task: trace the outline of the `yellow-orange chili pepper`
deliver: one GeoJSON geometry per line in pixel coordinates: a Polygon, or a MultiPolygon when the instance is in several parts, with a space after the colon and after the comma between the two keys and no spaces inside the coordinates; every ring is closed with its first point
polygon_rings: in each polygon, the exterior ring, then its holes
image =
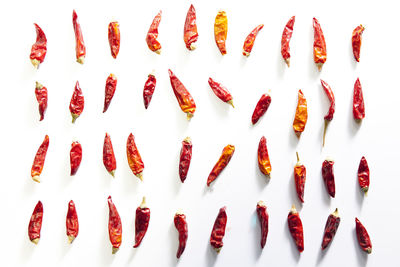
{"type": "Polygon", "coordinates": [[[215,40],[218,47],[222,55],[224,55],[227,53],[226,48],[226,44],[225,44],[227,36],[228,26],[227,16],[225,11],[219,11],[215,19],[214,30],[215,40]]]}
{"type": "Polygon", "coordinates": [[[193,98],[189,92],[182,83],[175,75],[170,69],[168,71],[169,73],[171,85],[178,102],[180,107],[183,112],[187,114],[187,119],[190,120],[193,116],[195,112],[196,108],[196,105],[193,98]]]}
{"type": "Polygon", "coordinates": [[[301,133],[304,131],[307,121],[308,117],[307,108],[307,102],[305,97],[301,90],[299,90],[298,93],[298,103],[297,105],[295,117],[293,123],[293,128],[297,136],[300,137],[301,133]]]}
{"type": "Polygon", "coordinates": [[[215,180],[228,164],[230,161],[233,155],[235,150],[235,146],[231,145],[227,145],[223,150],[221,155],[219,159],[211,171],[207,180],[207,186],[211,186],[209,185],[215,180]]]}
{"type": "Polygon", "coordinates": [[[263,136],[260,140],[258,150],[258,163],[260,171],[264,174],[268,176],[270,175],[271,171],[271,165],[268,153],[266,141],[266,138],[263,136]]]}

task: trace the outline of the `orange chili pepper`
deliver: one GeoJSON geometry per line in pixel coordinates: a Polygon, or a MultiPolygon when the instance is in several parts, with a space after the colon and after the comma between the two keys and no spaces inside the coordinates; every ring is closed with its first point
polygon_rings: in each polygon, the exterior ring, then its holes
{"type": "Polygon", "coordinates": [[[227,36],[228,26],[227,16],[225,11],[219,11],[215,19],[214,30],[215,40],[218,47],[222,55],[224,55],[227,53],[226,48],[226,40],[227,36]]]}
{"type": "Polygon", "coordinates": [[[31,176],[34,181],[40,183],[40,176],[43,169],[49,144],[49,137],[50,136],[46,135],[35,156],[31,170],[31,176]]]}
{"type": "Polygon", "coordinates": [[[243,55],[248,57],[250,54],[254,45],[255,40],[259,32],[264,26],[263,24],[260,24],[246,37],[243,47],[243,55]]]}
{"type": "Polygon", "coordinates": [[[263,136],[260,140],[258,148],[258,165],[261,172],[266,175],[269,176],[271,172],[271,165],[268,153],[266,141],[266,138],[263,136]]]}
{"type": "Polygon", "coordinates": [[[361,25],[359,25],[353,30],[352,37],[352,45],[354,58],[355,58],[358,63],[360,59],[360,52],[362,40],[362,36],[363,32],[365,29],[366,28],[361,25]]]}
{"type": "Polygon", "coordinates": [[[110,22],[108,28],[108,37],[111,51],[111,55],[116,59],[119,52],[120,46],[120,34],[119,23],[117,22],[110,22]]]}
{"type": "Polygon", "coordinates": [[[143,174],[144,164],[142,160],[138,150],[135,143],[134,137],[132,133],[128,136],[126,148],[127,150],[127,157],[129,166],[131,169],[134,175],[138,177],[141,180],[143,180],[143,174]]]}
{"type": "Polygon", "coordinates": [[[325,39],[320,25],[317,19],[313,17],[314,37],[314,46],[313,44],[314,52],[314,62],[315,62],[317,66],[319,71],[321,70],[324,63],[326,62],[327,58],[327,53],[325,39]]]}
{"type": "Polygon", "coordinates": [[[181,82],[170,69],[168,71],[169,73],[171,85],[178,102],[182,111],[187,114],[187,119],[190,120],[193,116],[196,109],[196,105],[194,101],[194,100],[189,92],[181,82]]]}
{"type": "Polygon", "coordinates": [[[219,159],[211,171],[207,180],[207,186],[211,186],[209,185],[215,180],[228,164],[230,161],[233,155],[235,150],[235,146],[231,145],[227,145],[223,150],[221,155],[219,159]]]}
{"type": "Polygon", "coordinates": [[[157,39],[158,35],[158,28],[161,21],[161,19],[162,11],[160,11],[155,17],[153,20],[152,24],[151,24],[146,37],[146,42],[150,50],[158,54],[162,53],[161,52],[161,45],[157,39]]]}
{"type": "Polygon", "coordinates": [[[298,93],[298,103],[297,105],[295,117],[293,123],[293,128],[298,138],[301,134],[304,130],[307,122],[308,117],[307,108],[307,102],[305,97],[301,90],[299,90],[298,93]]]}

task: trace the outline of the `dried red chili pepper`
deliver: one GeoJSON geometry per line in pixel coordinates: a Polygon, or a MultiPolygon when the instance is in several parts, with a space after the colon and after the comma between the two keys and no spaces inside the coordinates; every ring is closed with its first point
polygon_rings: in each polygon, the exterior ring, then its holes
{"type": "Polygon", "coordinates": [[[129,166],[131,169],[134,175],[138,177],[141,180],[143,180],[143,176],[144,164],[137,148],[135,142],[134,137],[132,133],[131,132],[129,136],[128,136],[126,148],[127,150],[127,157],[129,166]]]}
{"type": "Polygon", "coordinates": [[[122,226],[120,217],[115,205],[112,201],[112,200],[111,196],[108,197],[109,213],[109,221],[108,226],[109,234],[109,238],[112,245],[112,254],[114,254],[118,251],[122,241],[122,226]]]}
{"type": "Polygon", "coordinates": [[[46,135],[42,143],[38,149],[34,159],[33,164],[31,170],[31,176],[34,181],[40,183],[40,176],[42,172],[44,165],[48,148],[49,144],[49,137],[50,136],[46,135]]]}
{"type": "Polygon", "coordinates": [[[290,66],[290,41],[292,36],[294,24],[295,22],[295,16],[292,16],[287,23],[283,31],[281,42],[281,52],[282,56],[286,63],[289,68],[290,66]]]}
{"type": "Polygon", "coordinates": [[[308,117],[307,106],[307,102],[305,97],[301,90],[299,90],[298,93],[298,102],[296,110],[295,117],[293,123],[293,128],[298,138],[301,134],[304,130],[307,122],[308,117]]]}
{"type": "Polygon", "coordinates": [[[217,253],[219,253],[223,246],[223,239],[225,234],[225,230],[227,222],[226,206],[225,208],[225,206],[220,209],[212,230],[210,238],[210,242],[211,246],[215,249],[217,253]]]}
{"type": "Polygon", "coordinates": [[[333,239],[336,233],[340,223],[340,218],[338,213],[338,209],[336,208],[334,212],[328,216],[328,218],[325,227],[322,244],[321,243],[321,248],[322,250],[326,249],[333,239]]]}
{"type": "Polygon", "coordinates": [[[325,143],[325,137],[327,128],[329,123],[333,118],[333,117],[335,110],[335,98],[333,92],[331,88],[326,82],[321,79],[321,84],[330,102],[330,105],[328,113],[324,116],[324,120],[325,122],[324,126],[323,141],[323,147],[325,143]]]}
{"type": "Polygon", "coordinates": [[[156,85],[156,78],[154,74],[152,73],[148,75],[148,78],[144,86],[143,93],[144,105],[147,110],[153,95],[156,85]]]}
{"type": "Polygon", "coordinates": [[[28,227],[28,234],[30,241],[34,243],[34,244],[38,244],[40,237],[42,225],[43,215],[43,206],[41,201],[38,201],[38,202],[35,207],[31,217],[30,220],[28,227]]]}
{"type": "Polygon", "coordinates": [[[169,73],[171,85],[178,102],[182,111],[187,114],[187,119],[190,120],[193,116],[195,112],[196,108],[196,104],[195,104],[194,100],[189,92],[181,82],[170,69],[168,71],[169,73]]]}
{"type": "Polygon", "coordinates": [[[226,41],[227,37],[228,25],[227,16],[225,11],[219,11],[215,19],[214,28],[214,34],[216,43],[222,55],[224,55],[227,53],[226,48],[226,41]]]}
{"type": "Polygon", "coordinates": [[[363,225],[358,219],[359,218],[355,218],[356,226],[356,231],[358,242],[360,246],[363,251],[369,254],[371,254],[372,250],[372,245],[370,237],[367,231],[363,225]]]}
{"type": "Polygon", "coordinates": [[[115,92],[117,84],[117,78],[114,74],[110,74],[107,79],[106,81],[105,90],[105,96],[103,112],[104,113],[106,112],[110,104],[115,92]]]}
{"type": "Polygon", "coordinates": [[[179,211],[175,214],[174,219],[174,224],[178,232],[179,236],[179,244],[176,256],[179,259],[185,249],[188,236],[188,228],[185,214],[183,214],[183,213],[179,211]]]}
{"type": "Polygon", "coordinates": [[[226,145],[228,146],[225,146],[219,159],[215,165],[214,166],[208,177],[207,182],[207,186],[211,186],[209,185],[215,180],[228,164],[230,161],[233,155],[235,150],[235,146],[231,145],[226,145]]]}
{"type": "Polygon", "coordinates": [[[368,164],[366,158],[363,156],[360,161],[358,171],[358,179],[361,190],[366,194],[367,194],[369,188],[370,182],[370,172],[368,164]]]}
{"type": "Polygon", "coordinates": [[[224,102],[228,103],[229,104],[233,107],[234,107],[232,99],[232,95],[230,93],[226,88],[226,87],[219,83],[215,81],[211,78],[210,79],[209,77],[208,82],[212,90],[216,96],[224,102]]]}
{"type": "Polygon", "coordinates": [[[120,47],[120,34],[119,23],[117,22],[110,22],[108,28],[108,38],[112,57],[116,59],[118,55],[120,47]]]}
{"type": "Polygon", "coordinates": [[[267,148],[266,139],[264,136],[262,136],[259,143],[258,150],[258,165],[261,172],[266,175],[269,176],[272,170],[267,148]]]}
{"type": "Polygon", "coordinates": [[[300,162],[298,153],[296,151],[297,161],[297,162],[294,168],[294,172],[295,186],[298,197],[301,202],[304,203],[304,193],[306,178],[306,167],[302,164],[300,162]]]}
{"type": "Polygon", "coordinates": [[[252,117],[252,123],[253,125],[257,123],[260,118],[265,114],[268,109],[271,102],[271,96],[268,94],[263,94],[257,104],[254,110],[252,117]]]}
{"type": "Polygon", "coordinates": [[[258,218],[260,223],[261,231],[261,238],[260,245],[261,243],[261,248],[264,248],[267,239],[269,227],[269,217],[265,203],[263,201],[259,201],[257,204],[257,208],[256,209],[258,218]]]}
{"type": "Polygon", "coordinates": [[[187,13],[187,14],[184,27],[184,41],[188,50],[193,50],[197,47],[195,47],[195,42],[197,42],[199,36],[197,31],[196,18],[196,11],[193,5],[191,5],[187,13]]]}
{"type": "Polygon", "coordinates": [[[114,177],[116,168],[116,161],[112,144],[110,136],[109,136],[107,132],[104,139],[103,152],[103,163],[108,172],[114,177]]]}
{"type": "Polygon", "coordinates": [[[34,24],[35,28],[37,37],[36,36],[36,41],[32,46],[30,56],[31,63],[32,63],[34,67],[38,69],[40,64],[44,61],[47,51],[47,39],[42,29],[35,23],[34,24]]]}
{"type": "Polygon", "coordinates": [[[68,210],[66,218],[66,233],[70,244],[71,243],[75,240],[79,232],[79,223],[76,208],[74,202],[71,200],[68,204],[68,210]]]}
{"type": "Polygon", "coordinates": [[[140,245],[147,231],[150,219],[150,210],[147,206],[145,201],[145,197],[143,197],[141,205],[136,209],[135,228],[135,245],[132,247],[136,248],[140,245]]]}
{"type": "Polygon", "coordinates": [[[259,25],[251,31],[251,32],[246,38],[243,47],[243,52],[242,52],[244,56],[248,57],[250,54],[254,45],[255,40],[259,32],[264,26],[265,25],[261,24],[259,25]]]}
{"type": "Polygon", "coordinates": [[[363,95],[361,84],[359,79],[358,77],[354,85],[353,100],[353,116],[356,121],[361,122],[361,120],[365,118],[365,109],[363,95]]]}
{"type": "Polygon", "coordinates": [[[192,143],[190,137],[186,137],[182,142],[182,146],[180,154],[179,169],[179,174],[181,182],[184,183],[185,180],[190,166],[192,155],[192,143]]]}
{"type": "Polygon", "coordinates": [[[334,198],[335,196],[335,182],[333,169],[334,161],[330,159],[327,159],[323,162],[322,167],[322,175],[327,191],[330,196],[334,198]]]}
{"type": "Polygon", "coordinates": [[[158,54],[162,53],[161,52],[161,45],[157,39],[158,35],[158,28],[161,21],[161,19],[162,11],[160,11],[155,17],[148,31],[146,38],[146,42],[150,50],[158,54]]]}
{"type": "Polygon", "coordinates": [[[75,175],[78,170],[79,167],[82,159],[82,147],[80,143],[76,141],[71,144],[70,155],[70,163],[71,171],[70,175],[72,176],[75,175]]]}
{"type": "Polygon", "coordinates": [[[319,71],[321,70],[324,63],[326,62],[327,58],[327,53],[325,39],[320,25],[317,19],[313,17],[314,37],[314,41],[313,48],[314,54],[314,62],[315,62],[317,66],[319,71]]]}
{"type": "Polygon", "coordinates": [[[44,117],[45,113],[47,108],[48,96],[47,88],[38,82],[36,82],[35,93],[37,101],[39,105],[40,122],[41,121],[45,118],[44,117]]]}
{"type": "Polygon", "coordinates": [[[304,247],[303,226],[298,212],[293,204],[287,218],[288,226],[288,227],[292,237],[296,245],[298,250],[300,253],[304,251],[304,247]]]}
{"type": "Polygon", "coordinates": [[[361,25],[359,25],[353,30],[352,37],[352,45],[354,58],[355,58],[358,63],[360,59],[360,52],[362,41],[362,36],[363,32],[365,29],[366,28],[361,25]]]}
{"type": "Polygon", "coordinates": [[[83,64],[86,54],[86,48],[84,43],[82,31],[80,25],[78,21],[78,17],[74,9],[73,11],[73,26],[75,35],[76,45],[76,58],[78,63],[83,64]]]}
{"type": "Polygon", "coordinates": [[[75,86],[73,94],[71,99],[69,108],[72,118],[72,123],[74,123],[79,116],[80,116],[83,111],[84,107],[84,97],[78,81],[77,81],[75,86]]]}

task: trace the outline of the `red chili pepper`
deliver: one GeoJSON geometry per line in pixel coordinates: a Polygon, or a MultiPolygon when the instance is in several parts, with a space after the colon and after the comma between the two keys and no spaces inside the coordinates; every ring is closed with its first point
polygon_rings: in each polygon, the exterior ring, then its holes
{"type": "Polygon", "coordinates": [[[321,248],[322,250],[326,249],[333,239],[336,233],[340,223],[340,218],[338,214],[338,209],[334,209],[336,210],[331,214],[328,217],[325,227],[322,244],[321,243],[321,248]]]}
{"type": "Polygon", "coordinates": [[[116,59],[118,55],[120,47],[120,34],[119,23],[117,22],[110,22],[108,28],[108,38],[110,46],[111,52],[112,57],[116,59]]]}
{"type": "Polygon", "coordinates": [[[158,54],[162,53],[161,52],[161,45],[157,39],[158,35],[158,28],[161,21],[161,19],[162,11],[160,11],[155,17],[148,31],[146,38],[146,42],[150,50],[158,54]]]}
{"type": "Polygon", "coordinates": [[[196,18],[196,11],[193,5],[191,5],[187,13],[187,14],[184,27],[184,41],[188,50],[193,50],[196,48],[194,43],[197,42],[199,36],[197,31],[196,18]]]}
{"type": "Polygon", "coordinates": [[[208,177],[207,182],[207,186],[211,186],[209,185],[215,180],[228,164],[230,161],[233,155],[235,150],[235,146],[231,145],[226,145],[228,146],[225,146],[219,159],[215,165],[214,166],[208,177]]]}
{"type": "Polygon", "coordinates": [[[366,194],[367,194],[369,188],[370,182],[370,172],[368,164],[366,158],[363,156],[360,161],[359,167],[358,170],[358,179],[361,190],[366,194]]]}
{"type": "Polygon", "coordinates": [[[321,79],[321,84],[330,102],[330,105],[328,113],[327,113],[324,118],[325,124],[324,124],[323,143],[323,147],[325,143],[325,138],[327,127],[329,123],[333,118],[333,117],[335,110],[335,98],[333,92],[331,88],[326,82],[321,79]]]}
{"type": "Polygon", "coordinates": [[[34,159],[33,164],[31,170],[31,176],[34,181],[40,183],[40,176],[42,172],[44,165],[48,148],[49,144],[49,137],[50,136],[46,135],[42,143],[38,149],[34,159]]]}
{"type": "Polygon", "coordinates": [[[265,114],[268,109],[271,102],[271,96],[268,94],[263,94],[257,104],[254,110],[252,117],[252,123],[253,125],[257,123],[260,118],[261,117],[265,114]]]}
{"type": "Polygon", "coordinates": [[[80,25],[78,21],[78,17],[74,9],[73,11],[73,26],[75,35],[76,45],[76,58],[78,63],[83,64],[86,54],[86,49],[83,38],[82,31],[80,25]]]}
{"type": "Polygon", "coordinates": [[[114,177],[116,168],[116,161],[112,144],[110,136],[106,133],[104,141],[103,150],[103,163],[108,172],[114,177]]]}
{"type": "Polygon", "coordinates": [[[192,155],[192,143],[190,137],[186,137],[182,142],[182,146],[180,154],[179,169],[179,174],[181,182],[184,183],[185,180],[190,166],[192,155]]]}
{"type": "Polygon", "coordinates": [[[179,235],[179,244],[176,256],[179,259],[185,249],[188,236],[188,228],[187,224],[186,217],[183,213],[178,211],[175,215],[174,218],[174,223],[179,235]]]}
{"type": "Polygon", "coordinates": [[[361,120],[365,118],[365,109],[363,95],[361,84],[359,79],[358,77],[354,85],[353,100],[353,115],[355,120],[359,122],[361,122],[361,120]]]}
{"type": "Polygon", "coordinates": [[[298,250],[300,253],[304,251],[304,247],[303,226],[298,212],[293,204],[287,218],[288,226],[288,227],[292,237],[296,245],[298,250]]]}
{"type": "Polygon", "coordinates": [[[265,203],[263,201],[259,201],[257,204],[257,208],[256,209],[258,217],[260,223],[261,231],[261,240],[260,245],[261,243],[261,248],[264,248],[267,239],[269,227],[269,217],[265,203]]]}
{"type": "Polygon", "coordinates": [[[80,143],[76,141],[71,144],[70,157],[70,163],[71,171],[70,175],[72,176],[76,174],[81,163],[82,157],[82,147],[80,143]]]}
{"type": "Polygon", "coordinates": [[[170,69],[168,71],[169,73],[171,85],[178,102],[182,111],[187,114],[187,119],[190,120],[193,116],[195,112],[196,108],[196,104],[195,104],[194,100],[189,92],[181,82],[170,69]]]}
{"type": "Polygon", "coordinates": [[[40,122],[41,121],[45,118],[44,117],[45,113],[47,108],[48,96],[47,88],[38,82],[36,82],[35,93],[37,101],[39,105],[40,122]]]}
{"type": "Polygon", "coordinates": [[[75,240],[79,232],[79,225],[77,213],[75,205],[73,201],[71,200],[68,204],[68,210],[66,218],[66,233],[70,244],[71,243],[75,240]]]}
{"type": "Polygon", "coordinates": [[[219,83],[215,81],[211,78],[210,79],[209,77],[208,82],[212,90],[216,96],[224,102],[228,103],[229,104],[233,107],[234,107],[232,99],[232,95],[230,93],[226,88],[226,87],[219,83]]]}
{"type": "Polygon", "coordinates": [[[356,231],[358,242],[360,246],[363,251],[369,254],[371,254],[372,250],[372,245],[370,237],[367,231],[363,225],[358,219],[359,218],[355,218],[356,226],[356,231]]]}
{"type": "Polygon", "coordinates": [[[72,118],[72,123],[74,123],[79,116],[80,116],[83,111],[84,107],[84,97],[78,81],[77,81],[75,86],[73,94],[71,99],[69,108],[72,118]]]}
{"type": "Polygon", "coordinates": [[[34,244],[38,244],[40,237],[41,230],[42,226],[43,212],[43,206],[41,201],[38,201],[37,205],[35,207],[31,217],[30,220],[28,228],[28,234],[30,241],[34,243],[34,244]]]}
{"type": "Polygon", "coordinates": [[[146,206],[145,197],[143,197],[141,205],[136,209],[135,228],[135,245],[132,247],[136,248],[140,245],[147,231],[150,219],[150,209],[146,206]]]}
{"type": "Polygon", "coordinates": [[[314,37],[314,42],[313,46],[314,50],[314,62],[315,62],[317,66],[319,71],[321,70],[324,63],[326,62],[327,58],[327,53],[325,39],[320,25],[317,19],[313,17],[314,37]]]}
{"type": "Polygon", "coordinates": [[[286,63],[289,68],[290,66],[290,41],[292,36],[294,24],[295,22],[295,16],[292,16],[287,23],[283,31],[281,42],[281,52],[282,56],[286,63]]]}
{"type": "Polygon", "coordinates": [[[110,74],[107,79],[106,81],[105,90],[105,96],[103,112],[104,113],[106,112],[110,104],[115,92],[117,84],[117,78],[114,74],[110,74]]]}
{"type": "Polygon", "coordinates": [[[259,32],[264,26],[265,25],[261,24],[259,25],[251,31],[251,32],[246,38],[243,47],[243,55],[248,57],[250,54],[254,45],[255,40],[259,32]]]}
{"type": "Polygon", "coordinates": [[[143,176],[144,164],[142,160],[141,156],[136,146],[133,134],[131,132],[129,136],[128,136],[126,148],[127,150],[127,155],[128,163],[134,175],[138,177],[141,180],[143,180],[143,176]]]}
{"type": "Polygon", "coordinates": [[[32,63],[34,67],[38,69],[40,64],[44,61],[47,51],[47,39],[42,29],[35,23],[34,24],[35,28],[37,37],[36,38],[36,42],[32,45],[30,57],[31,63],[32,63]]]}
{"type": "Polygon", "coordinates": [[[226,208],[224,205],[219,211],[219,213],[215,221],[211,234],[210,238],[210,242],[211,246],[215,249],[217,253],[219,253],[223,246],[223,239],[225,234],[225,230],[227,222],[227,219],[226,208]]]}
{"type": "Polygon", "coordinates": [[[263,135],[263,137],[261,137],[258,148],[258,165],[261,172],[266,175],[269,176],[271,172],[271,165],[269,157],[268,152],[266,141],[266,139],[263,135]]]}
{"type": "Polygon", "coordinates": [[[365,29],[362,25],[358,25],[353,31],[352,36],[352,45],[354,58],[355,58],[358,63],[360,59],[360,52],[362,40],[362,36],[363,32],[365,29]]]}
{"type": "Polygon", "coordinates": [[[114,254],[118,251],[122,241],[122,226],[120,217],[118,212],[112,200],[111,196],[108,197],[109,213],[109,221],[108,226],[109,234],[109,238],[112,245],[112,254],[114,254]]]}
{"type": "Polygon", "coordinates": [[[300,162],[298,153],[296,151],[297,161],[297,162],[294,168],[294,172],[295,186],[298,197],[301,202],[304,203],[304,191],[306,179],[306,167],[302,164],[300,162]]]}
{"type": "Polygon", "coordinates": [[[148,75],[148,78],[144,86],[143,94],[144,104],[145,108],[147,109],[149,105],[153,95],[156,85],[156,78],[154,74],[152,73],[148,75]]]}
{"type": "Polygon", "coordinates": [[[327,191],[330,196],[334,198],[335,196],[335,182],[333,169],[334,161],[330,159],[328,159],[324,161],[322,165],[322,175],[327,191]]]}

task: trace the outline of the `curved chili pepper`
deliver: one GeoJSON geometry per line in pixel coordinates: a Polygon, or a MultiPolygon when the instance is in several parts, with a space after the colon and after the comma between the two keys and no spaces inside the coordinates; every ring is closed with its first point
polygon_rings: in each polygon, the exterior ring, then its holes
{"type": "Polygon", "coordinates": [[[361,25],[359,25],[353,30],[352,37],[352,42],[353,54],[356,61],[359,62],[360,60],[360,52],[362,41],[362,36],[363,32],[365,29],[366,28],[361,25]]]}
{"type": "Polygon", "coordinates": [[[182,142],[182,147],[180,153],[179,170],[179,174],[181,182],[184,183],[185,180],[190,166],[192,155],[192,143],[190,137],[186,137],[182,142]]]}
{"type": "Polygon", "coordinates": [[[359,79],[358,77],[354,85],[353,100],[353,116],[356,121],[361,122],[361,120],[365,118],[365,109],[363,95],[361,84],[359,79]]]}
{"type": "Polygon", "coordinates": [[[68,210],[66,218],[66,233],[70,244],[71,243],[75,240],[79,232],[79,223],[75,205],[73,201],[71,200],[68,204],[68,210]]]}
{"type": "Polygon", "coordinates": [[[366,158],[363,156],[360,161],[358,171],[358,179],[361,190],[366,194],[367,194],[369,188],[370,182],[370,172],[368,164],[366,158]]]}
{"type": "Polygon", "coordinates": [[[356,226],[356,231],[358,242],[360,246],[363,251],[369,254],[371,254],[372,250],[372,245],[370,237],[367,231],[363,225],[358,219],[359,218],[355,218],[356,226]]]}
{"type": "Polygon", "coordinates": [[[120,34],[119,23],[117,22],[110,22],[108,28],[108,37],[111,53],[112,57],[115,59],[117,58],[120,48],[120,34]]]}
{"type": "Polygon", "coordinates": [[[152,73],[148,75],[148,78],[146,82],[145,83],[143,91],[143,96],[145,109],[147,109],[149,105],[156,87],[156,78],[154,74],[152,73]]]}
{"type": "Polygon", "coordinates": [[[313,17],[314,37],[314,42],[313,46],[314,60],[317,66],[319,71],[321,71],[323,64],[326,62],[327,58],[327,53],[325,39],[320,25],[317,19],[313,17]]]}
{"type": "Polygon", "coordinates": [[[34,24],[35,28],[37,37],[36,36],[36,41],[32,46],[30,55],[30,59],[33,66],[38,69],[40,64],[44,61],[47,51],[47,39],[42,29],[35,23],[34,24]]]}
{"type": "Polygon", "coordinates": [[[208,177],[207,182],[207,186],[211,186],[209,185],[215,180],[228,164],[230,161],[233,155],[235,150],[235,146],[231,145],[226,145],[228,146],[225,146],[219,159],[215,165],[214,166],[208,177]]]}
{"type": "Polygon", "coordinates": [[[261,24],[259,25],[251,31],[251,32],[246,38],[244,42],[243,49],[242,53],[243,53],[244,56],[248,57],[250,54],[254,45],[255,40],[259,32],[264,26],[265,25],[261,24]]]}
{"type": "Polygon", "coordinates": [[[258,151],[258,165],[261,172],[266,175],[269,176],[272,170],[270,161],[268,153],[266,137],[262,136],[259,142],[258,151]]]}
{"type": "Polygon", "coordinates": [[[71,144],[70,155],[70,163],[71,171],[70,175],[72,176],[75,175],[78,170],[79,167],[82,159],[82,147],[80,143],[76,141],[71,144]]]}
{"type": "Polygon", "coordinates": [[[334,212],[328,216],[328,218],[325,227],[322,244],[321,243],[321,248],[322,250],[326,249],[333,239],[336,233],[340,223],[340,218],[338,214],[338,209],[336,208],[334,212]]]}
{"type": "Polygon", "coordinates": [[[261,238],[260,245],[261,243],[261,248],[264,248],[267,239],[269,227],[269,217],[265,203],[263,201],[259,201],[257,204],[257,208],[256,209],[258,218],[260,223],[261,231],[261,238]]]}
{"type": "Polygon", "coordinates": [[[302,164],[300,162],[298,153],[296,151],[297,161],[297,162],[294,168],[294,172],[295,186],[298,197],[301,202],[304,203],[304,193],[306,178],[306,167],[302,164]]]}
{"type": "Polygon", "coordinates": [[[118,251],[120,246],[122,242],[122,226],[120,217],[115,205],[112,201],[112,200],[111,196],[108,197],[109,213],[109,221],[108,226],[109,234],[109,238],[112,245],[112,254],[114,254],[118,251]]]}
{"type": "Polygon", "coordinates": [[[175,214],[174,219],[174,224],[178,232],[179,236],[179,244],[176,256],[179,260],[180,257],[183,253],[185,249],[188,236],[188,228],[185,214],[183,214],[183,213],[179,211],[175,214]]]}
{"type": "Polygon", "coordinates": [[[153,20],[151,25],[148,31],[146,38],[146,42],[150,50],[158,54],[162,53],[161,52],[161,45],[157,39],[158,35],[158,28],[161,21],[161,19],[162,11],[160,11],[155,17],[153,20]]]}
{"type": "Polygon", "coordinates": [[[34,181],[40,183],[40,176],[42,172],[44,165],[48,148],[49,144],[49,137],[50,136],[46,135],[42,143],[38,149],[34,159],[33,164],[31,170],[31,176],[33,180],[34,181]]]}
{"type": "Polygon", "coordinates": [[[223,239],[225,234],[225,230],[227,222],[226,206],[225,208],[225,206],[220,209],[217,217],[214,223],[210,238],[210,242],[211,246],[215,249],[217,253],[219,253],[223,246],[223,239]]]}
{"type": "Polygon", "coordinates": [[[292,237],[297,247],[297,248],[300,253],[304,251],[304,246],[303,227],[302,222],[298,213],[295,207],[295,205],[292,205],[292,207],[287,217],[288,227],[292,237]]]}
{"type": "Polygon", "coordinates": [[[196,21],[196,11],[193,5],[191,5],[187,13],[187,14],[184,27],[184,36],[183,38],[185,43],[188,50],[193,50],[196,48],[195,43],[198,39],[199,34],[198,36],[196,21]]]}
{"type": "Polygon", "coordinates": [[[330,196],[334,198],[335,196],[335,182],[333,169],[334,161],[330,159],[328,159],[324,161],[322,165],[322,175],[327,191],[330,196]]]}
{"type": "Polygon", "coordinates": [[[216,44],[220,51],[223,56],[227,53],[226,48],[226,41],[227,37],[228,25],[227,16],[225,11],[219,11],[215,19],[214,29],[214,33],[216,44]]]}
{"type": "Polygon", "coordinates": [[[195,104],[194,100],[189,92],[181,82],[170,69],[168,71],[169,73],[171,85],[178,102],[182,111],[187,114],[187,119],[190,120],[193,116],[195,112],[196,108],[196,104],[195,104]]]}
{"type": "Polygon", "coordinates": [[[208,80],[208,82],[212,90],[216,96],[224,102],[228,103],[229,104],[234,108],[233,102],[232,100],[232,96],[228,90],[227,91],[226,87],[219,83],[215,81],[210,77],[208,80]]]}
{"type": "Polygon", "coordinates": [[[129,136],[128,136],[126,148],[127,150],[127,157],[129,166],[131,169],[134,175],[138,177],[141,180],[143,180],[143,176],[144,164],[137,148],[135,142],[134,137],[132,133],[131,132],[129,136]]]}
{"type": "Polygon", "coordinates": [[[84,107],[84,97],[78,81],[77,81],[75,86],[73,94],[71,99],[69,108],[72,118],[72,123],[74,123],[79,116],[80,116],[83,111],[84,107]]]}
{"type": "Polygon", "coordinates": [[[321,79],[321,84],[330,102],[330,105],[328,113],[327,113],[324,118],[325,124],[324,124],[323,143],[323,147],[325,143],[325,137],[327,128],[329,123],[333,118],[333,117],[335,110],[335,98],[333,92],[331,88],[326,82],[321,79]]]}
{"type": "Polygon", "coordinates": [[[298,93],[298,102],[296,110],[295,117],[293,123],[293,128],[295,132],[295,133],[299,139],[301,134],[304,130],[307,122],[308,117],[307,106],[307,102],[305,97],[301,90],[299,90],[298,93]]]}
{"type": "Polygon", "coordinates": [[[40,122],[41,121],[45,118],[44,117],[45,113],[47,108],[48,96],[47,88],[38,82],[36,82],[35,93],[37,101],[39,105],[40,122]]]}
{"type": "Polygon", "coordinates": [[[114,177],[116,168],[116,161],[112,144],[110,136],[109,136],[107,132],[104,139],[103,152],[103,163],[108,172],[114,177]]]}
{"type": "Polygon", "coordinates": [[[76,45],[76,58],[78,63],[83,64],[86,54],[86,48],[84,43],[82,31],[80,25],[78,21],[78,17],[74,9],[73,11],[73,26],[75,35],[76,45]]]}
{"type": "Polygon", "coordinates": [[[145,197],[143,197],[141,205],[136,209],[135,228],[135,245],[132,247],[136,248],[140,245],[147,231],[150,219],[150,209],[146,206],[145,197]]]}
{"type": "Polygon", "coordinates": [[[254,110],[252,117],[252,123],[253,125],[257,123],[260,118],[265,114],[269,107],[271,102],[271,96],[268,94],[263,94],[257,104],[254,110]]]}
{"type": "Polygon", "coordinates": [[[103,112],[104,113],[106,112],[110,104],[115,92],[117,84],[117,78],[114,74],[110,74],[107,79],[106,81],[105,90],[105,96],[103,112]]]}
{"type": "Polygon", "coordinates": [[[295,22],[295,16],[292,16],[287,23],[283,31],[281,42],[281,52],[282,56],[286,63],[289,68],[290,66],[290,41],[292,36],[294,24],[295,22]]]}
{"type": "Polygon", "coordinates": [[[30,220],[28,227],[28,235],[31,242],[35,244],[38,244],[40,237],[42,225],[43,215],[43,206],[41,201],[38,201],[38,202],[35,207],[31,217],[30,220]]]}

